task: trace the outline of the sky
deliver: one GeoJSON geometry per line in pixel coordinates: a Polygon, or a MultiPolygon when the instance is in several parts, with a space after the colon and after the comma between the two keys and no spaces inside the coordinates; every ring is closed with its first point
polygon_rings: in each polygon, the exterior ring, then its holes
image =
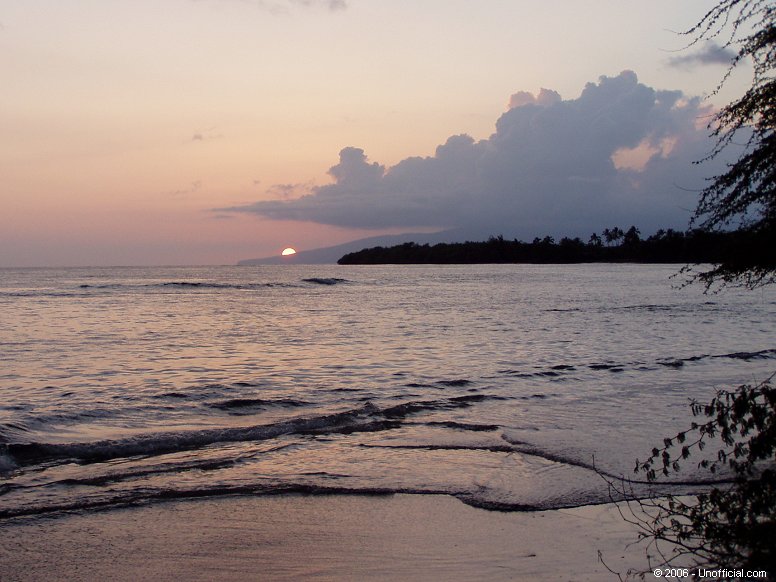
{"type": "Polygon", "coordinates": [[[541,234],[581,236],[606,227],[637,225],[646,235],[661,227],[683,228],[695,204],[697,190],[719,165],[693,165],[710,150],[706,124],[714,109],[739,94],[750,80],[748,70],[737,71],[719,94],[710,96],[724,74],[728,54],[711,44],[690,47],[679,34],[715,4],[707,1],[555,0],[130,0],[0,0],[0,267],[232,264],[241,259],[276,255],[290,245],[302,251],[384,233],[423,232],[461,228],[528,239],[541,234]]]}

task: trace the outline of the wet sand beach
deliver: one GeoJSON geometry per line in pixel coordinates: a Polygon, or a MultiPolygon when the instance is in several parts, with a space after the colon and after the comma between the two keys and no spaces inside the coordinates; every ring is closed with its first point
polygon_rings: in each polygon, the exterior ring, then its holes
{"type": "Polygon", "coordinates": [[[622,520],[613,504],[538,512],[496,512],[472,508],[449,496],[396,495],[384,496],[323,495],[319,496],[286,495],[251,497],[241,496],[167,502],[147,506],[65,516],[10,520],[0,530],[0,578],[4,581],[81,580],[234,580],[506,580],[599,581],[612,576],[597,559],[601,549],[608,565],[620,571],[645,563],[641,546],[627,550],[626,545],[636,540],[636,531],[622,520]]]}

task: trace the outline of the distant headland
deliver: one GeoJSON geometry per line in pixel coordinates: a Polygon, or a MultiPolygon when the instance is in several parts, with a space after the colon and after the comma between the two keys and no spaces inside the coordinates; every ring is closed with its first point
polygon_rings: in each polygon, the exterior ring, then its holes
{"type": "Polygon", "coordinates": [[[633,226],[626,230],[617,227],[604,230],[601,234],[593,233],[587,242],[579,238],[564,237],[557,241],[552,237],[536,238],[529,243],[518,240],[507,240],[502,236],[492,236],[485,242],[422,244],[410,242],[388,247],[377,246],[346,254],[337,261],[342,265],[388,264],[460,264],[497,263],[560,264],[585,263],[714,263],[743,260],[748,261],[754,256],[767,252],[758,236],[744,232],[712,232],[700,230],[679,231],[662,229],[643,240],[637,227],[633,226]]]}

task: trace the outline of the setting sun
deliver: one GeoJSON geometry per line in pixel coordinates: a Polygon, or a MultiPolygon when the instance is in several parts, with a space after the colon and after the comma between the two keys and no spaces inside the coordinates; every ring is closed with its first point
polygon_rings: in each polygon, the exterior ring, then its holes
{"type": "Polygon", "coordinates": [[[294,248],[288,247],[283,250],[281,254],[283,256],[288,256],[296,254],[296,250],[294,248]]]}

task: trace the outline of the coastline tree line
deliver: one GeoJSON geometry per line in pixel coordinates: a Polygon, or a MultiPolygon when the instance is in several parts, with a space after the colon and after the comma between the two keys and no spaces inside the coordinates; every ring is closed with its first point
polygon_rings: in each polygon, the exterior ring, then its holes
{"type": "Polygon", "coordinates": [[[609,262],[698,264],[703,263],[731,263],[743,256],[750,260],[772,253],[772,248],[762,247],[763,239],[741,231],[722,232],[696,229],[683,232],[670,229],[661,230],[643,239],[638,228],[632,226],[626,230],[616,227],[604,229],[600,235],[594,232],[586,242],[579,238],[564,237],[557,241],[552,237],[536,238],[530,243],[517,240],[508,240],[501,236],[493,236],[483,242],[441,243],[430,245],[411,242],[389,247],[373,247],[344,255],[337,263],[344,265],[387,264],[461,264],[494,263],[563,264],[609,262]]]}

